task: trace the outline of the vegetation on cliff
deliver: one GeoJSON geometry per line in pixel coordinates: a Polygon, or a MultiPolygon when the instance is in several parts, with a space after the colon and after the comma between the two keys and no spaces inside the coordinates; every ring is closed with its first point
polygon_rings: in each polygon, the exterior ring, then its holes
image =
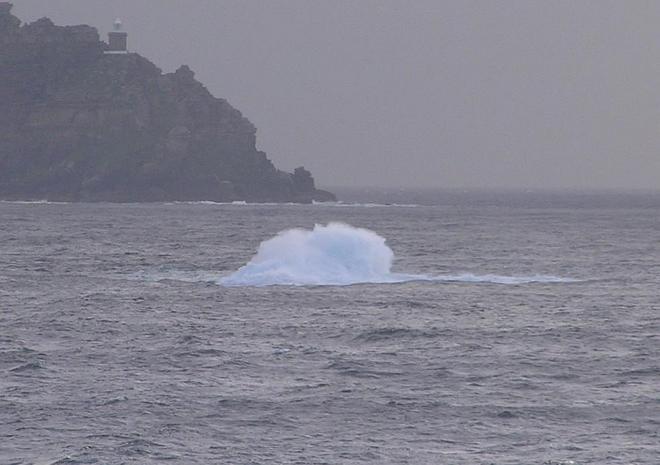
{"type": "Polygon", "coordinates": [[[186,65],[166,75],[147,59],[135,53],[109,54],[96,29],[89,26],[57,26],[46,18],[24,25],[11,14],[10,3],[0,2],[0,166],[0,198],[96,201],[233,200],[303,202],[333,200],[333,194],[316,189],[310,173],[302,167],[290,173],[276,169],[264,153],[256,149],[256,128],[224,99],[213,97],[186,65]]]}

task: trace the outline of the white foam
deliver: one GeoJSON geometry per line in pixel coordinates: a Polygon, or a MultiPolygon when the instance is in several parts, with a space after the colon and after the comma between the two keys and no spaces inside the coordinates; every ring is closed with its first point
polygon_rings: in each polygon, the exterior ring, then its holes
{"type": "Polygon", "coordinates": [[[237,286],[246,285],[264,285],[281,284],[304,285],[343,285],[361,282],[384,282],[389,280],[393,253],[385,243],[385,239],[371,231],[338,223],[331,223],[326,226],[316,225],[313,230],[293,229],[282,232],[272,238],[261,243],[257,253],[250,262],[233,274],[220,280],[220,284],[237,286]]]}
{"type": "Polygon", "coordinates": [[[179,201],[163,202],[167,205],[199,205],[222,206],[234,206],[243,207],[241,206],[254,207],[272,206],[281,207],[337,207],[360,208],[384,208],[389,207],[412,208],[421,206],[416,204],[403,204],[393,203],[389,204],[375,203],[346,203],[342,201],[325,202],[313,201],[312,203],[286,202],[249,202],[240,200],[228,202],[222,202],[205,200],[199,201],[179,201]]]}
{"type": "Polygon", "coordinates": [[[399,283],[413,281],[470,282],[475,283],[479,282],[503,284],[546,283],[573,282],[570,279],[544,275],[522,276],[477,275],[467,274],[435,276],[431,275],[392,273],[391,268],[394,255],[384,238],[372,231],[340,223],[330,223],[326,226],[316,225],[312,230],[296,229],[286,230],[261,243],[255,256],[244,266],[234,273],[219,280],[220,284],[228,286],[307,285],[346,285],[362,283],[399,283]]]}
{"type": "Polygon", "coordinates": [[[478,275],[467,273],[456,275],[440,275],[429,277],[434,281],[455,282],[509,284],[546,283],[564,283],[579,282],[579,280],[549,275],[511,276],[505,276],[492,274],[478,275]]]}
{"type": "Polygon", "coordinates": [[[408,208],[415,208],[421,206],[417,204],[385,203],[347,203],[342,201],[330,202],[318,202],[314,201],[313,205],[323,206],[330,207],[351,207],[376,208],[395,207],[408,208]]]}
{"type": "Polygon", "coordinates": [[[71,202],[57,201],[48,201],[50,200],[0,200],[0,203],[15,204],[37,204],[39,205],[46,204],[59,205],[68,204],[71,202]]]}

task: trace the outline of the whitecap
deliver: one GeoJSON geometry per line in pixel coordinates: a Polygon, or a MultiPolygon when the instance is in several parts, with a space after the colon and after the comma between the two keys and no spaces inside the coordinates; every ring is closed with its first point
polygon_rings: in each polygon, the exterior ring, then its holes
{"type": "Polygon", "coordinates": [[[247,264],[228,276],[223,277],[217,282],[223,286],[314,285],[335,285],[400,283],[418,281],[512,284],[576,282],[572,279],[546,275],[513,276],[461,274],[453,275],[434,275],[395,273],[391,271],[394,254],[383,237],[372,231],[340,223],[330,223],[326,225],[316,225],[312,230],[292,229],[281,232],[274,237],[261,243],[256,254],[247,264]]]}

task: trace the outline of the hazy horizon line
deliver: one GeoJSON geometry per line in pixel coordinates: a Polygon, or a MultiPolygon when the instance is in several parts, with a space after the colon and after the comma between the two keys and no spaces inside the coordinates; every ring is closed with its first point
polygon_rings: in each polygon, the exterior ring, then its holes
{"type": "Polygon", "coordinates": [[[545,193],[638,193],[649,193],[660,194],[660,188],[641,187],[637,188],[633,187],[553,187],[495,186],[465,186],[461,187],[451,186],[442,187],[430,186],[406,186],[384,185],[341,185],[337,184],[333,185],[323,183],[317,187],[321,189],[333,191],[333,189],[346,190],[371,190],[426,191],[430,192],[435,191],[458,192],[522,192],[545,193]]]}

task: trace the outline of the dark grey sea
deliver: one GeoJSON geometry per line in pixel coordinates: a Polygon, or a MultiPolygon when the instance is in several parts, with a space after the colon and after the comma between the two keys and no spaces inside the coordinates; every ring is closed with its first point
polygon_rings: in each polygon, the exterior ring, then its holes
{"type": "Polygon", "coordinates": [[[329,205],[109,204],[0,203],[0,465],[127,464],[273,464],[660,465],[660,195],[652,194],[397,192],[355,191],[344,194],[345,203],[329,205]],[[304,232],[277,234],[292,228],[310,229],[333,222],[346,223],[304,232]],[[250,267],[234,274],[254,257],[261,243],[262,248],[250,267]],[[389,248],[394,254],[392,270],[387,269],[389,248]]]}

